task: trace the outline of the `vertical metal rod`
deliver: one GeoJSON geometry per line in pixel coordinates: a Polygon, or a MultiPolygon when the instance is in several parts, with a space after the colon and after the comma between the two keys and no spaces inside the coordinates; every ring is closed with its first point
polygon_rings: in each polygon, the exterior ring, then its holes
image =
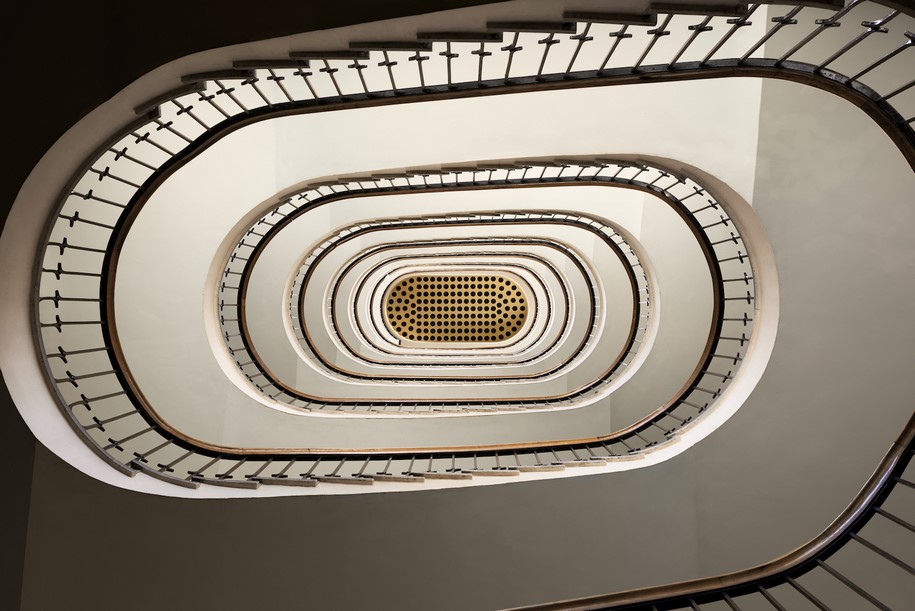
{"type": "Polygon", "coordinates": [[[391,85],[392,90],[396,93],[398,92],[394,77],[392,67],[397,63],[391,61],[387,51],[383,51],[384,62],[379,62],[379,64],[377,65],[386,67],[389,78],[391,85]]]}
{"type": "Polygon", "coordinates": [[[347,66],[348,68],[356,70],[362,87],[365,94],[369,94],[369,91],[362,71],[369,66],[361,63],[357,59],[347,66]]]}
{"type": "Polygon", "coordinates": [[[272,69],[268,69],[269,77],[266,79],[273,81],[279,88],[289,102],[294,102],[294,100],[285,86],[282,82],[286,78],[283,76],[277,76],[276,72],[272,69]]]}
{"type": "Polygon", "coordinates": [[[507,62],[504,78],[506,81],[509,77],[512,64],[513,56],[516,51],[521,50],[517,45],[519,37],[519,33],[515,31],[512,42],[507,46],[501,48],[502,51],[509,51],[509,56],[507,62]]]}
{"type": "Polygon", "coordinates": [[[459,55],[451,52],[451,42],[446,42],[446,51],[439,53],[440,56],[444,56],[446,59],[447,84],[450,88],[452,85],[452,59],[459,55]]]}
{"type": "Polygon", "coordinates": [[[337,68],[332,68],[327,60],[322,60],[324,64],[324,68],[319,69],[320,72],[328,74],[331,80],[333,86],[338,96],[343,97],[343,94],[336,79],[334,75],[338,70],[337,68]]]}
{"type": "Polygon", "coordinates": [[[627,34],[628,25],[623,25],[620,30],[609,34],[609,36],[615,38],[614,42],[598,70],[598,74],[603,71],[623,39],[632,37],[632,34],[627,34]]]}
{"type": "MultiPolygon", "coordinates": [[[[137,189],[141,188],[143,186],[138,184],[110,172],[110,167],[106,166],[105,170],[99,170],[93,167],[89,167],[89,171],[97,175],[99,181],[109,178],[137,189]]],[[[172,129],[168,130],[178,135],[187,141],[192,142],[189,138],[172,129]]],[[[155,122],[160,126],[165,126],[158,118],[155,122]]],[[[99,200],[108,203],[107,200],[99,200]]]]}
{"type": "Polygon", "coordinates": [[[915,568],[893,555],[853,532],[850,536],[855,540],[884,558],[892,562],[901,568],[913,575],[915,575],[915,568]]]}
{"type": "Polygon", "coordinates": [[[220,89],[219,93],[225,94],[228,98],[232,100],[242,111],[247,112],[249,109],[243,104],[239,101],[237,97],[233,94],[234,88],[226,88],[220,80],[214,78],[214,82],[220,89]]]}
{"type": "MultiPolygon", "coordinates": [[[[66,351],[60,346],[58,346],[58,353],[47,354],[47,358],[54,358],[55,357],[60,358],[65,362],[67,362],[67,357],[83,354],[107,351],[107,347],[85,349],[70,351],[66,351]]],[[[60,301],[84,301],[80,298],[60,298],[60,301]]],[[[85,301],[91,301],[95,302],[99,300],[86,298],[85,301]]],[[[54,299],[52,298],[40,298],[43,299],[54,299]]]]}
{"type": "Polygon", "coordinates": [[[896,523],[897,524],[906,528],[912,532],[915,532],[915,525],[913,525],[893,514],[887,511],[882,508],[876,508],[875,511],[879,514],[896,523]]]}
{"type": "Polygon", "coordinates": [[[269,459],[252,474],[245,477],[249,479],[254,479],[258,477],[266,468],[274,462],[274,459],[269,459]]]}
{"type": "Polygon", "coordinates": [[[310,467],[307,472],[300,474],[301,477],[306,479],[311,477],[313,473],[321,462],[321,457],[319,457],[310,467]]]}
{"type": "MultiPolygon", "coordinates": [[[[416,62],[418,70],[418,74],[420,79],[420,84],[422,89],[426,88],[425,78],[424,75],[423,62],[428,60],[430,57],[422,55],[418,50],[414,55],[409,58],[411,60],[416,62]]],[[[482,64],[482,57],[481,62],[482,64]]]]}
{"type": "Polygon", "coordinates": [[[915,78],[913,80],[902,86],[890,93],[878,99],[881,101],[885,101],[915,86],[915,78]]]}
{"type": "Polygon", "coordinates": [[[876,61],[861,71],[850,78],[851,81],[859,80],[863,75],[875,69],[884,63],[888,61],[903,51],[914,46],[915,46],[915,33],[909,32],[905,32],[908,38],[907,42],[898,47],[894,50],[880,59],[876,61]]]}
{"type": "Polygon", "coordinates": [[[541,76],[551,48],[555,44],[557,44],[561,41],[555,40],[555,33],[549,33],[547,37],[537,42],[541,44],[545,45],[537,74],[537,78],[541,76]]]}
{"type": "Polygon", "coordinates": [[[146,462],[146,458],[166,447],[172,444],[172,440],[167,440],[162,443],[143,453],[134,452],[134,456],[144,462],[146,462]]]}
{"type": "Polygon", "coordinates": [[[191,449],[185,453],[169,463],[164,465],[159,464],[159,472],[169,472],[173,471],[173,467],[195,453],[195,450],[191,449]]]}
{"type": "Polygon", "coordinates": [[[849,588],[876,607],[884,611],[893,611],[882,603],[838,571],[821,560],[816,558],[816,563],[849,588]]]}
{"type": "Polygon", "coordinates": [[[669,65],[675,64],[689,47],[701,33],[712,30],[712,27],[708,25],[712,18],[712,16],[708,16],[698,25],[689,26],[688,29],[693,31],[692,35],[685,42],[669,63],[669,65]]]}
{"type": "Polygon", "coordinates": [[[671,21],[673,14],[667,14],[661,25],[654,29],[647,32],[651,37],[649,43],[633,67],[633,71],[636,71],[641,65],[661,36],[662,37],[671,33],[665,29],[671,21]]]}
{"type": "Polygon", "coordinates": [[[291,459],[278,473],[273,474],[273,477],[281,478],[285,477],[287,472],[292,466],[296,461],[295,459],[291,459]]]}
{"type": "Polygon", "coordinates": [[[185,106],[180,102],[176,99],[172,99],[171,102],[180,109],[177,114],[187,114],[193,119],[202,127],[207,131],[211,128],[197,116],[192,110],[193,106],[185,106]]]}
{"type": "Polygon", "coordinates": [[[787,582],[796,590],[822,611],[831,611],[831,609],[816,597],[804,587],[799,584],[792,577],[786,577],[787,582]]]}
{"type": "Polygon", "coordinates": [[[99,420],[94,418],[97,423],[83,427],[86,431],[98,428],[104,432],[104,425],[112,422],[117,421],[132,415],[136,414],[140,411],[136,408],[109,418],[99,420]]]}
{"type": "Polygon", "coordinates": [[[347,462],[347,458],[343,458],[337,465],[329,475],[332,477],[337,475],[338,473],[341,469],[343,465],[347,462]]]}
{"type": "Polygon", "coordinates": [[[725,602],[733,611],[741,611],[741,609],[726,592],[723,592],[722,595],[725,602]]]}
{"type": "Polygon", "coordinates": [[[855,38],[847,43],[832,55],[818,65],[816,70],[820,71],[853,48],[874,33],[887,33],[889,29],[881,27],[899,15],[899,11],[894,11],[880,20],[869,22],[866,21],[861,24],[869,29],[862,32],[855,38]]]}
{"type": "Polygon", "coordinates": [[[196,475],[202,477],[204,472],[214,465],[214,464],[220,460],[220,457],[217,456],[195,471],[188,471],[188,475],[196,475]]]}
{"type": "MultiPolygon", "coordinates": [[[[147,132],[141,136],[136,132],[131,132],[131,134],[135,139],[135,144],[138,144],[142,142],[147,143],[152,146],[172,157],[174,157],[177,153],[162,145],[150,137],[150,133],[147,132]]],[[[226,115],[227,119],[230,115],[226,115]]]]}
{"type": "MultiPolygon", "coordinates": [[[[381,472],[377,472],[380,474],[388,474],[391,463],[394,457],[390,456],[389,456],[385,465],[381,472]]],[[[411,461],[411,465],[412,467],[412,463],[411,461]]]]}
{"type": "Polygon", "coordinates": [[[601,442],[601,444],[608,453],[609,456],[617,456],[617,454],[612,450],[610,446],[603,442],[601,442]]]}
{"type": "Polygon", "coordinates": [[[111,152],[115,154],[115,162],[121,157],[129,160],[150,170],[155,171],[157,167],[149,163],[143,161],[126,153],[129,148],[125,146],[119,151],[113,148],[114,147],[107,149],[111,152]]]}
{"type": "Polygon", "coordinates": [[[229,470],[225,472],[220,474],[216,474],[216,478],[221,479],[226,479],[231,477],[234,471],[238,469],[242,465],[247,462],[247,457],[245,457],[235,463],[229,470]]]}
{"type": "Polygon", "coordinates": [[[566,76],[571,72],[573,65],[577,58],[583,45],[587,42],[593,40],[593,37],[587,36],[593,23],[587,22],[581,34],[577,34],[569,38],[579,41],[573,54],[565,71],[566,76]]]}
{"type": "Polygon", "coordinates": [[[308,77],[312,76],[312,72],[299,69],[294,74],[301,76],[306,85],[314,99],[318,99],[319,97],[308,77]]]}
{"type": "Polygon", "coordinates": [[[207,103],[221,114],[222,114],[224,118],[228,119],[232,116],[227,112],[218,104],[214,100],[215,94],[208,95],[204,95],[204,93],[200,93],[199,101],[203,101],[207,102],[207,103]]]}
{"type": "Polygon", "coordinates": [[[793,18],[804,8],[799,6],[794,8],[785,15],[781,17],[776,17],[772,18],[772,22],[777,24],[773,28],[769,29],[764,36],[751,47],[740,59],[738,63],[743,63],[751,55],[780,30],[787,25],[797,24],[797,20],[793,18]]]}
{"type": "Polygon", "coordinates": [[[273,106],[270,100],[256,84],[258,80],[256,77],[242,81],[242,85],[250,85],[264,102],[268,106],[273,106]]]}
{"type": "Polygon", "coordinates": [[[816,20],[818,27],[781,56],[774,64],[778,66],[806,45],[820,34],[827,29],[840,26],[838,20],[863,0],[852,0],[848,5],[827,19],[816,20]]]}
{"type": "Polygon", "coordinates": [[[150,431],[154,430],[154,427],[148,427],[148,428],[133,434],[127,437],[117,440],[109,439],[110,443],[102,448],[103,450],[107,451],[114,448],[122,449],[117,447],[124,443],[140,436],[150,431]]]}
{"type": "Polygon", "coordinates": [[[755,11],[759,8],[760,4],[753,4],[748,10],[746,14],[739,18],[727,20],[727,23],[732,25],[731,29],[721,38],[707,54],[700,63],[700,66],[704,66],[711,58],[736,32],[739,28],[752,25],[749,19],[755,11]]]}
{"type": "Polygon", "coordinates": [[[770,604],[778,611],[787,611],[787,609],[776,600],[769,592],[766,588],[761,585],[757,585],[757,589],[770,604]]]}

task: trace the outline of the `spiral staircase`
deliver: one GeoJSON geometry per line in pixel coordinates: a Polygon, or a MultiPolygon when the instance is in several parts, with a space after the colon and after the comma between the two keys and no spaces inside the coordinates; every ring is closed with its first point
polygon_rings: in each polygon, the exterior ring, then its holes
{"type": "MultiPolygon", "coordinates": [[[[915,164],[915,8],[864,1],[763,4],[507,3],[227,47],[190,56],[150,73],[71,129],[36,167],[14,204],[0,244],[10,269],[4,301],[2,367],[11,395],[34,435],[60,458],[92,477],[126,490],[226,505],[232,498],[333,497],[336,508],[397,503],[407,533],[411,516],[446,499],[484,512],[460,517],[463,531],[482,528],[494,543],[558,536],[555,574],[509,552],[500,557],[523,564],[514,587],[492,585],[479,595],[412,595],[402,586],[375,593],[380,606],[581,608],[902,609],[915,597],[912,494],[911,325],[907,323],[914,249],[907,230],[915,164]],[[541,525],[535,536],[513,497],[582,519],[579,528],[541,525]],[[609,529],[590,544],[574,539],[603,526],[609,529]],[[505,521],[529,529],[500,536],[505,521]]],[[[369,515],[364,529],[385,528],[369,515]]]]}

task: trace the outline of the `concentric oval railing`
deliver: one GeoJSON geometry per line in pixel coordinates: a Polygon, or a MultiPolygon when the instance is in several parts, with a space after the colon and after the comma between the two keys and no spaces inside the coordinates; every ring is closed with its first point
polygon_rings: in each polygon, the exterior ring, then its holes
{"type": "MultiPolygon", "coordinates": [[[[436,221],[435,217],[430,216],[423,219],[393,223],[364,223],[355,231],[345,230],[343,234],[336,235],[330,242],[319,247],[323,252],[314,257],[309,256],[296,277],[290,297],[290,310],[297,339],[304,348],[312,352],[310,343],[304,331],[305,321],[299,304],[303,298],[302,290],[312,265],[322,257],[327,248],[342,239],[358,235],[364,231],[370,231],[380,227],[411,227],[428,226],[430,221],[436,221]]],[[[557,215],[546,214],[512,213],[509,220],[500,215],[477,215],[466,217],[449,218],[444,225],[458,221],[467,224],[485,225],[496,227],[503,222],[513,222],[536,219],[538,221],[559,219],[557,215]]],[[[638,268],[638,261],[631,248],[622,248],[618,251],[629,259],[629,264],[640,290],[647,294],[647,280],[638,268]]],[[[621,236],[608,227],[596,226],[602,233],[617,246],[621,247],[625,246],[625,242],[621,236]]],[[[584,271],[586,266],[570,248],[554,242],[551,247],[562,251],[584,271]]],[[[633,352],[632,343],[637,340],[635,332],[644,332],[644,327],[634,328],[633,339],[623,357],[630,357],[633,352]]],[[[514,243],[519,247],[541,241],[514,238],[506,243],[514,243]]],[[[600,307],[592,281],[590,289],[592,299],[595,303],[595,315],[600,307]]],[[[324,363],[330,368],[355,378],[359,376],[337,369],[330,363],[324,363]]],[[[423,368],[432,366],[427,363],[410,363],[410,367],[423,368]]],[[[591,329],[593,333],[597,323],[597,315],[592,317],[591,329]]],[[[647,311],[636,318],[643,323],[648,316],[647,311]]],[[[563,215],[561,219],[562,223],[568,223],[572,220],[563,215]]],[[[437,379],[417,376],[416,380],[437,379]]],[[[534,377],[547,375],[552,372],[546,371],[534,377]]],[[[332,309],[332,300],[328,300],[328,310],[332,309]]],[[[334,333],[340,338],[338,329],[334,327],[334,333]]],[[[341,344],[346,345],[346,341],[341,338],[341,344]]],[[[361,358],[350,350],[355,358],[361,358]]]]}
{"type": "MultiPolygon", "coordinates": [[[[777,15],[759,36],[745,36],[761,5],[690,18],[695,11],[659,5],[646,15],[569,14],[563,23],[492,23],[484,33],[422,33],[409,43],[354,42],[348,51],[304,51],[276,61],[240,62],[224,72],[188,76],[186,85],[138,109],[138,120],[114,136],[70,183],[47,230],[46,246],[37,263],[36,339],[66,417],[99,455],[126,473],[141,471],[183,486],[197,486],[200,482],[245,487],[274,483],[311,486],[319,482],[419,481],[424,477],[470,478],[472,474],[514,475],[521,472],[596,464],[638,453],[667,441],[703,413],[725,388],[751,337],[754,302],[752,264],[732,223],[708,189],[673,171],[632,161],[558,160],[548,164],[516,163],[509,167],[481,164],[471,170],[444,170],[370,179],[379,189],[456,188],[534,182],[614,184],[644,189],[666,199],[695,224],[712,266],[720,269],[715,285],[719,324],[710,335],[706,358],[687,387],[668,404],[627,429],[602,437],[500,447],[278,455],[247,455],[222,448],[205,448],[190,443],[147,409],[121,362],[113,329],[112,279],[122,240],[148,194],[173,172],[217,138],[254,121],[285,114],[474,95],[683,79],[749,76],[786,79],[818,87],[841,96],[860,107],[888,134],[911,165],[915,166],[915,103],[910,56],[915,36],[899,25],[909,17],[871,2],[853,2],[847,7],[825,12],[804,6],[770,7],[777,15]],[[686,44],[667,50],[663,39],[675,27],[690,31],[686,44]],[[773,57],[765,53],[776,42],[786,49],[773,57]],[[873,41],[891,37],[896,41],[888,47],[873,41]]],[[[314,189],[330,198],[364,188],[363,181],[336,181],[314,189]]]]}
{"type": "MultiPolygon", "coordinates": [[[[441,363],[431,363],[429,359],[421,359],[422,353],[414,346],[402,346],[403,342],[394,335],[381,339],[387,343],[381,344],[367,338],[366,333],[372,330],[363,331],[363,321],[357,320],[357,326],[365,341],[371,344],[376,354],[362,354],[358,346],[352,346],[344,336],[344,332],[336,320],[337,314],[334,309],[334,302],[338,300],[342,277],[367,260],[380,255],[389,253],[396,247],[391,243],[371,248],[361,252],[358,258],[349,263],[334,280],[332,291],[327,301],[326,316],[334,321],[332,331],[342,349],[354,360],[366,364],[376,364],[385,362],[395,355],[411,354],[413,359],[405,363],[419,370],[446,367],[465,362],[480,362],[481,358],[474,358],[455,350],[449,345],[450,350],[442,350],[441,363]],[[454,358],[461,354],[464,358],[454,358]]],[[[536,342],[543,337],[546,325],[535,334],[533,324],[519,337],[507,339],[499,346],[500,356],[514,355],[514,359],[505,362],[520,363],[530,362],[534,357],[524,354],[530,351],[531,341],[536,342]]],[[[300,292],[304,285],[306,265],[302,266],[293,283],[293,289],[290,299],[290,314],[295,335],[300,342],[306,342],[305,332],[303,328],[306,323],[304,308],[300,309],[299,302],[304,302],[304,294],[300,292]],[[295,298],[298,292],[301,299],[295,298]]],[[[534,243],[562,254],[568,259],[580,264],[575,254],[570,248],[541,239],[529,241],[519,238],[505,238],[491,241],[501,248],[534,243]]],[[[394,280],[411,284],[410,279],[414,276],[402,276],[403,269],[399,267],[413,260],[403,255],[398,255],[374,264],[371,270],[372,274],[385,273],[398,275],[394,280]]],[[[414,241],[411,248],[430,247],[450,248],[456,245],[465,248],[487,244],[487,239],[476,238],[460,240],[434,240],[414,241]]],[[[377,285],[372,292],[373,303],[376,299],[378,309],[384,308],[390,314],[394,311],[395,317],[399,306],[390,302],[397,290],[397,286],[392,286],[392,282],[385,279],[385,288],[394,290],[388,298],[388,305],[384,307],[384,295],[380,294],[377,285]]],[[[527,259],[529,266],[539,262],[558,281],[560,274],[554,263],[546,257],[526,252],[519,258],[527,259]]],[[[562,326],[564,331],[569,321],[570,295],[567,287],[560,283],[563,309],[562,326]]],[[[378,336],[389,334],[388,325],[382,320],[371,322],[378,336]]],[[[535,285],[544,293],[543,297],[547,299],[546,288],[543,278],[534,275],[535,285]]],[[[540,315],[539,303],[531,303],[531,314],[535,322],[540,315]]],[[[418,258],[424,261],[437,258],[433,254],[427,253],[418,258]]],[[[551,320],[555,317],[551,307],[545,307],[546,313],[551,320]]],[[[361,291],[366,286],[367,278],[361,278],[359,282],[361,291]]],[[[490,251],[490,256],[500,256],[498,251],[490,251]]],[[[531,267],[522,267],[527,272],[532,272],[531,267]]],[[[487,269],[499,269],[487,264],[487,269]]],[[[460,291],[454,297],[460,298],[460,291]]],[[[421,375],[414,379],[423,379],[421,375]]],[[[528,288],[535,286],[528,283],[528,288]]],[[[482,356],[476,353],[474,357],[482,356]]],[[[578,268],[583,271],[584,266],[578,268]]],[[[486,358],[493,358],[490,354],[486,358]]]]}
{"type": "MultiPolygon", "coordinates": [[[[556,404],[556,398],[513,403],[504,401],[476,402],[469,401],[421,402],[405,400],[368,402],[364,401],[343,402],[322,400],[303,395],[274,378],[251,350],[251,341],[244,324],[245,314],[236,304],[244,302],[244,297],[237,299],[236,294],[245,295],[250,271],[265,244],[291,221],[303,214],[337,198],[312,196],[304,199],[308,205],[294,206],[292,198],[287,198],[246,232],[231,255],[224,275],[238,277],[238,284],[225,281],[220,283],[220,318],[224,337],[230,340],[229,350],[238,365],[244,363],[242,371],[252,385],[271,398],[301,408],[338,410],[347,404],[350,411],[430,411],[450,408],[465,411],[484,405],[489,409],[513,409],[556,404]],[[265,224],[265,218],[274,218],[275,210],[293,208],[261,235],[254,235],[256,228],[265,224]]],[[[411,221],[392,221],[362,224],[355,230],[348,229],[317,246],[309,256],[295,278],[290,296],[290,311],[299,312],[302,285],[306,282],[310,268],[340,241],[380,227],[388,228],[427,225],[471,224],[490,225],[497,228],[500,223],[510,224],[525,221],[537,223],[552,221],[579,227],[600,235],[628,265],[636,311],[629,339],[619,360],[610,364],[604,376],[589,386],[561,398],[566,404],[579,397],[592,396],[613,380],[616,373],[631,364],[648,327],[649,283],[636,254],[619,233],[589,218],[565,214],[519,212],[507,216],[481,215],[436,220],[434,215],[411,221]]],[[[542,184],[547,185],[568,184],[555,179],[516,181],[505,179],[466,182],[456,179],[455,184],[434,189],[493,188],[542,184]]],[[[345,373],[320,358],[303,332],[304,325],[299,314],[292,316],[296,337],[316,362],[339,373],[345,373]]],[[[344,179],[339,182],[346,197],[373,193],[372,189],[355,187],[368,181],[354,182],[344,179]]],[[[591,335],[595,333],[600,303],[592,281],[591,297],[596,309],[591,312],[591,335]]],[[[381,187],[383,193],[432,190],[424,186],[411,185],[407,187],[381,187]]],[[[569,361],[575,358],[586,348],[586,342],[572,354],[569,361]]],[[[559,368],[555,368],[541,375],[553,374],[559,368]]],[[[603,168],[593,165],[592,173],[603,168]]],[[[465,174],[472,175],[474,171],[469,167],[465,174]]],[[[428,170],[416,170],[415,176],[428,170]]],[[[584,180],[576,180],[574,184],[583,184],[584,180]]],[[[462,174],[456,170],[448,173],[462,174]]]]}

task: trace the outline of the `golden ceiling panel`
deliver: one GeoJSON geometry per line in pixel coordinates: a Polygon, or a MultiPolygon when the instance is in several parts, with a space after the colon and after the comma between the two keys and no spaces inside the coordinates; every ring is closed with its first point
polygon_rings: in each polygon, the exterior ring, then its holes
{"type": "Polygon", "coordinates": [[[414,343],[452,343],[473,344],[502,342],[512,338],[523,328],[527,317],[530,300],[525,291],[512,279],[501,275],[440,275],[412,274],[403,278],[389,289],[385,299],[387,321],[392,331],[405,340],[414,343]]]}

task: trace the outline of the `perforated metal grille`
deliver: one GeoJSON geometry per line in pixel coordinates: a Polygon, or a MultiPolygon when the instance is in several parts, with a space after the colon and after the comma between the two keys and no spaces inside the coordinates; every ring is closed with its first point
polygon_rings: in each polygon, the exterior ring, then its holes
{"type": "Polygon", "coordinates": [[[499,275],[411,275],[402,279],[390,289],[386,298],[386,312],[390,328],[402,338],[413,342],[484,343],[502,342],[515,336],[523,327],[529,310],[529,299],[520,286],[510,278],[499,275]]]}

